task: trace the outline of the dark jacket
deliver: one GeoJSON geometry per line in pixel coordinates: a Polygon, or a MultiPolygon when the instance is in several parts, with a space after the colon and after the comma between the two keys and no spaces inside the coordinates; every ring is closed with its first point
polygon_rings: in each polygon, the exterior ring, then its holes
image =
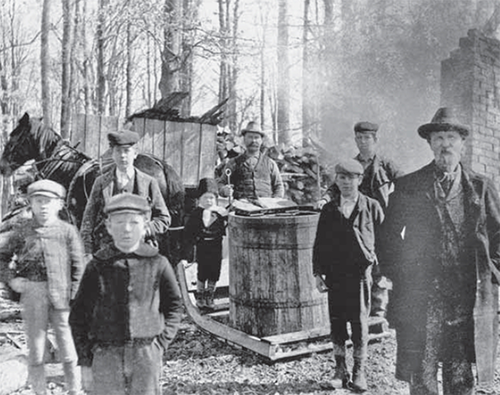
{"type": "Polygon", "coordinates": [[[234,186],[234,199],[255,199],[261,197],[283,198],[284,194],[284,188],[281,176],[277,164],[264,153],[260,153],[256,166],[252,169],[247,162],[248,156],[244,153],[237,157],[229,160],[224,169],[223,174],[218,180],[219,189],[228,183],[228,179],[225,173],[225,169],[230,169],[232,173],[230,179],[231,182],[234,186]]]}
{"type": "Polygon", "coordinates": [[[122,345],[131,340],[148,340],[155,339],[166,349],[175,336],[180,322],[183,307],[180,292],[174,272],[166,258],[159,254],[155,248],[143,243],[135,252],[128,254],[122,253],[113,246],[100,250],[88,264],[85,271],[75,300],[72,306],[69,320],[72,331],[80,365],[90,366],[92,361],[92,348],[97,345],[122,345]]]}
{"type": "MultiPolygon", "coordinates": [[[[427,308],[435,283],[436,272],[441,251],[441,230],[434,190],[434,173],[435,165],[432,163],[419,170],[397,180],[386,215],[386,222],[382,225],[379,252],[382,272],[392,279],[394,285],[391,303],[392,307],[391,320],[397,331],[398,349],[396,374],[398,378],[408,381],[423,357],[426,335],[427,308]]],[[[475,355],[479,382],[486,383],[493,381],[496,353],[498,318],[498,282],[500,278],[500,203],[496,190],[490,181],[484,177],[470,171],[462,170],[462,183],[467,234],[467,250],[472,251],[476,258],[474,262],[477,279],[474,310],[475,355]]]]}
{"type": "Polygon", "coordinates": [[[384,214],[378,202],[360,193],[358,201],[349,219],[345,218],[339,209],[340,197],[326,204],[323,208],[319,219],[313,251],[313,274],[326,275],[326,282],[330,292],[335,292],[338,300],[342,302],[334,308],[330,307],[330,314],[337,311],[339,315],[350,315],[355,316],[359,315],[359,303],[364,303],[358,299],[360,295],[359,288],[363,280],[371,281],[371,277],[366,270],[372,265],[377,263],[377,257],[375,249],[375,237],[378,227],[383,220],[384,214]]]}
{"type": "MultiPolygon", "coordinates": [[[[112,169],[97,178],[92,188],[91,194],[85,209],[80,230],[86,253],[92,253],[96,252],[106,244],[112,244],[111,236],[109,236],[105,226],[105,216],[103,212],[106,201],[113,196],[116,168],[114,165],[112,169]]],[[[171,222],[171,218],[167,207],[161,194],[157,181],[151,177],[136,168],[135,171],[135,193],[149,199],[152,207],[150,232],[152,236],[159,235],[166,233],[171,222]]]]}
{"type": "Polygon", "coordinates": [[[185,259],[191,262],[195,259],[194,254],[194,248],[197,243],[206,239],[215,241],[222,244],[223,237],[226,233],[225,231],[227,223],[227,215],[224,216],[213,210],[211,214],[213,221],[208,227],[204,225],[202,218],[204,209],[200,207],[196,207],[190,215],[185,226],[183,236],[183,246],[181,254],[181,259],[185,259]]]}
{"type": "MultiPolygon", "coordinates": [[[[336,270],[334,266],[347,264],[343,256],[339,256],[338,251],[343,247],[334,242],[339,239],[338,232],[344,232],[345,228],[340,225],[342,221],[347,221],[339,210],[340,200],[337,199],[328,203],[323,208],[319,220],[313,252],[313,273],[329,275],[336,270]]],[[[356,255],[360,257],[365,266],[377,263],[377,258],[375,250],[375,242],[376,228],[383,222],[384,215],[378,202],[360,193],[358,201],[350,218],[352,228],[356,237],[358,253],[356,255]]],[[[332,277],[330,281],[339,281],[332,277]]]]}

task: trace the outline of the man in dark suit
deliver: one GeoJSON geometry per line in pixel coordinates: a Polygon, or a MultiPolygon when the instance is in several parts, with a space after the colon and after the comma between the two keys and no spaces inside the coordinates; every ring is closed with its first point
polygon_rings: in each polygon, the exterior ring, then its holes
{"type": "Polygon", "coordinates": [[[498,285],[500,278],[500,204],[497,192],[490,180],[465,168],[461,161],[469,128],[459,121],[451,108],[440,108],[430,123],[420,126],[418,134],[427,141],[434,155],[434,160],[422,168],[397,180],[386,214],[377,251],[380,257],[381,270],[393,281],[394,287],[391,302],[390,320],[397,332],[397,355],[396,378],[409,382],[411,395],[438,395],[438,365],[442,363],[443,395],[473,395],[475,380],[471,364],[475,362],[479,385],[486,387],[493,383],[498,335],[498,285]]]}
{"type": "Polygon", "coordinates": [[[86,254],[93,254],[104,246],[111,244],[112,240],[106,229],[103,209],[110,197],[122,193],[130,193],[146,197],[151,205],[151,222],[148,228],[146,237],[152,239],[167,232],[171,222],[171,218],[156,180],[134,167],[134,161],[137,155],[135,145],[139,139],[139,135],[133,131],[124,131],[108,133],[108,138],[115,166],[109,171],[97,178],[94,184],[84,212],[81,228],[81,232],[86,254]]]}

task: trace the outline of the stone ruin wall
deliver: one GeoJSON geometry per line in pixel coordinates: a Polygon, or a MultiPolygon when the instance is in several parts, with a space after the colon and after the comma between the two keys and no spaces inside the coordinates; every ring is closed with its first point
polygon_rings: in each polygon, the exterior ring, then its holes
{"type": "Polygon", "coordinates": [[[477,30],[470,30],[466,37],[460,39],[459,48],[452,52],[449,58],[443,61],[441,65],[441,107],[448,106],[457,108],[465,123],[471,126],[471,134],[467,142],[464,163],[473,170],[490,178],[494,181],[496,187],[500,191],[500,41],[486,36],[477,30]]]}

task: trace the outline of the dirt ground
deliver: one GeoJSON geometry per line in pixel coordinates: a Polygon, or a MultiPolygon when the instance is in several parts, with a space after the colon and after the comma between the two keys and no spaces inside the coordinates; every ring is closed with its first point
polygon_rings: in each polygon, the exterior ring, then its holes
{"type": "MultiPolygon", "coordinates": [[[[222,395],[304,395],[309,394],[320,395],[334,393],[340,395],[353,393],[343,389],[334,391],[328,384],[333,375],[334,362],[330,352],[322,353],[287,361],[269,363],[254,353],[226,344],[197,328],[188,317],[184,316],[178,335],[165,355],[162,383],[163,395],[213,394],[222,395]]],[[[394,379],[396,346],[393,332],[390,337],[369,345],[369,361],[367,369],[369,388],[367,395],[409,395],[407,384],[394,379]]],[[[14,342],[23,347],[22,323],[19,313],[14,313],[9,319],[0,321],[0,355],[19,350],[14,346],[14,342]],[[4,333],[10,333],[9,338],[5,337],[4,333]]],[[[65,394],[63,387],[63,378],[61,364],[47,364],[49,394],[56,395],[65,394]]],[[[18,305],[0,298],[0,312],[18,310],[18,305]]],[[[496,393],[500,395],[500,360],[497,369],[496,393]]],[[[33,393],[27,388],[12,393],[18,395],[29,395],[33,393]]],[[[352,358],[348,361],[352,366],[352,358]]]]}

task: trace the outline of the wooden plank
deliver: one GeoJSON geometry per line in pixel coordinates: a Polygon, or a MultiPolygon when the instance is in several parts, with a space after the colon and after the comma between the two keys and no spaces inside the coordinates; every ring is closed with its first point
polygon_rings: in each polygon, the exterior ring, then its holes
{"type": "Polygon", "coordinates": [[[183,133],[183,162],[182,177],[184,185],[196,187],[199,181],[198,176],[198,164],[200,160],[200,124],[194,123],[185,123],[183,133]]]}
{"type": "Polygon", "coordinates": [[[327,336],[330,334],[330,325],[324,326],[307,330],[277,335],[263,337],[262,340],[268,342],[272,344],[283,344],[301,341],[327,336]]]}
{"type": "Polygon", "coordinates": [[[200,129],[201,136],[200,140],[201,152],[199,164],[198,176],[198,180],[202,178],[209,177],[214,177],[214,172],[216,161],[216,146],[217,130],[216,126],[205,124],[201,124],[201,131],[200,129]]]}
{"type": "Polygon", "coordinates": [[[92,158],[98,158],[99,146],[100,122],[100,117],[97,115],[91,115],[86,115],[85,130],[85,141],[84,152],[92,158]]]}
{"type": "Polygon", "coordinates": [[[144,118],[134,118],[133,121],[133,128],[132,128],[135,132],[139,134],[140,138],[140,139],[136,145],[137,149],[139,152],[143,152],[144,144],[143,139],[144,133],[145,135],[146,123],[146,119],[144,118]]]}
{"type": "Polygon", "coordinates": [[[172,166],[183,180],[183,165],[182,167],[183,159],[183,124],[175,122],[166,122],[165,129],[164,152],[164,159],[168,164],[172,166]]]}
{"type": "Polygon", "coordinates": [[[159,158],[163,160],[164,158],[165,132],[166,122],[159,120],[154,120],[154,122],[152,125],[152,154],[159,158]]]}
{"type": "Polygon", "coordinates": [[[107,137],[108,133],[115,132],[119,130],[119,118],[115,116],[108,116],[104,117],[101,117],[100,126],[100,132],[98,136],[97,147],[98,147],[97,156],[94,157],[98,158],[101,157],[104,153],[109,147],[109,143],[107,137]]]}
{"type": "Polygon", "coordinates": [[[155,129],[156,125],[159,121],[152,119],[145,119],[144,126],[144,132],[142,138],[142,147],[141,152],[143,153],[154,154],[154,140],[153,135],[154,137],[155,129]]]}
{"type": "Polygon", "coordinates": [[[70,142],[73,146],[78,145],[78,149],[82,151],[86,152],[85,147],[86,142],[85,139],[86,122],[86,118],[85,114],[77,114],[73,119],[72,126],[70,130],[70,134],[69,138],[70,142]]]}

